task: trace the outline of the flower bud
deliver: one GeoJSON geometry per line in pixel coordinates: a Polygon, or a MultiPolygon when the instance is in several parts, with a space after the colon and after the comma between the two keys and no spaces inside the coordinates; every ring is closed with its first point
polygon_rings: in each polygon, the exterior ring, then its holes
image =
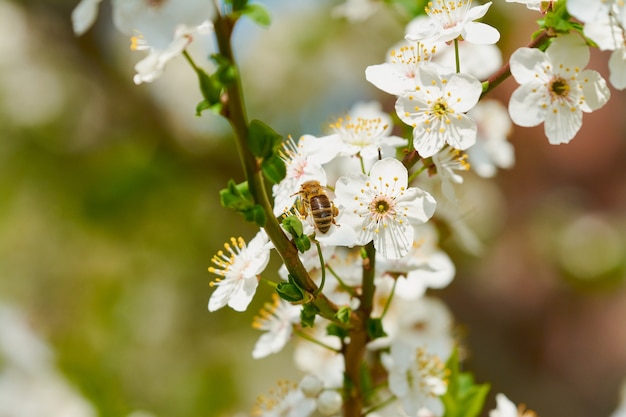
{"type": "Polygon", "coordinates": [[[306,397],[317,397],[323,389],[323,382],[317,377],[308,373],[301,381],[299,387],[306,397]]]}
{"type": "Polygon", "coordinates": [[[318,400],[317,408],[320,413],[324,415],[329,416],[338,412],[342,405],[342,397],[337,391],[328,390],[323,392],[319,395],[318,400]]]}

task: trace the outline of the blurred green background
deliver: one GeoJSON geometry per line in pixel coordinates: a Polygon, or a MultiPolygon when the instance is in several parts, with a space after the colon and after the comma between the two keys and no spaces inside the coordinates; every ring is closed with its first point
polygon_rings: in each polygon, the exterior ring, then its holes
{"type": "MultiPolygon", "coordinates": [[[[0,304],[18,309],[35,332],[52,346],[55,365],[100,416],[125,416],[142,409],[156,416],[224,416],[250,409],[256,395],[267,391],[277,379],[298,375],[288,368],[291,351],[255,362],[250,355],[259,333],[248,324],[269,293],[262,289],[246,314],[225,310],[209,314],[206,306],[210,295],[208,267],[211,257],[231,236],[253,237],[255,229],[219,205],[218,192],[230,178],[242,180],[227,123],[212,115],[193,116],[199,96],[194,75],[180,58],[167,67],[164,77],[151,85],[132,84],[133,66],[142,55],[128,51],[129,40],[112,29],[109,4],[105,2],[96,26],[82,38],[73,37],[69,16],[76,0],[0,1],[0,304]]],[[[458,276],[449,289],[435,293],[449,304],[459,324],[459,333],[468,354],[467,366],[479,380],[493,383],[490,408],[495,392],[505,392],[514,402],[524,402],[541,416],[605,417],[616,407],[619,384],[626,375],[626,291],[624,287],[626,248],[626,145],[625,93],[615,91],[607,107],[584,117],[583,129],[569,145],[549,146],[541,129],[516,129],[511,139],[516,149],[516,167],[487,182],[468,175],[465,193],[474,197],[465,217],[487,244],[481,257],[460,252],[451,238],[443,242],[458,266],[458,276]]],[[[382,62],[386,49],[402,38],[403,25],[385,9],[366,22],[353,24],[329,18],[329,9],[339,1],[265,1],[275,20],[270,30],[243,23],[235,37],[251,118],[263,119],[283,135],[319,134],[324,124],[359,100],[379,99],[391,111],[394,100],[365,82],[364,67],[382,62]]],[[[489,13],[491,22],[502,31],[504,57],[528,40],[536,16],[522,7],[500,4],[489,13]]],[[[606,75],[607,54],[594,53],[591,66],[606,75]]],[[[516,85],[509,79],[496,94],[504,103],[516,85]]],[[[193,51],[199,63],[211,50],[210,42],[193,51]]],[[[8,332],[0,332],[0,345],[19,344],[8,332]]],[[[0,374],[12,366],[6,352],[0,363],[0,374]]]]}

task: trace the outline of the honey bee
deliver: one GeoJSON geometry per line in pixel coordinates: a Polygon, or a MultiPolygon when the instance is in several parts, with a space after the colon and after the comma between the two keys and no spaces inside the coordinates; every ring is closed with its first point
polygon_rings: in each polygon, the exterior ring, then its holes
{"type": "Polygon", "coordinates": [[[338,214],[338,210],[326,194],[323,186],[317,181],[307,181],[302,184],[300,190],[297,194],[299,195],[301,203],[299,210],[302,216],[310,214],[313,219],[315,227],[323,234],[328,232],[332,224],[336,224],[334,219],[338,214]]]}

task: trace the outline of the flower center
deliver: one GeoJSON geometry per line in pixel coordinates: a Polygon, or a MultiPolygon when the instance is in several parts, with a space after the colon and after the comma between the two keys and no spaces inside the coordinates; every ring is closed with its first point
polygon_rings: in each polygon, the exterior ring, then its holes
{"type": "Polygon", "coordinates": [[[567,97],[570,90],[570,86],[564,78],[558,77],[552,81],[550,87],[550,91],[555,95],[561,97],[567,97]]]}
{"type": "Polygon", "coordinates": [[[431,109],[434,116],[442,117],[444,116],[448,113],[451,112],[445,99],[441,98],[439,98],[434,104],[431,109]]]}
{"type": "Polygon", "coordinates": [[[430,16],[438,20],[445,29],[456,26],[456,24],[462,21],[471,5],[471,0],[436,0],[428,2],[425,12],[430,16]]]}
{"type": "Polygon", "coordinates": [[[391,217],[395,216],[395,203],[392,198],[385,195],[379,195],[374,198],[371,202],[369,208],[375,221],[379,221],[387,217],[391,217]]]}
{"type": "Polygon", "coordinates": [[[330,128],[338,134],[344,142],[357,146],[364,147],[374,144],[386,131],[390,127],[380,118],[368,118],[358,117],[354,121],[349,115],[344,118],[339,118],[336,122],[331,124],[330,128]]]}

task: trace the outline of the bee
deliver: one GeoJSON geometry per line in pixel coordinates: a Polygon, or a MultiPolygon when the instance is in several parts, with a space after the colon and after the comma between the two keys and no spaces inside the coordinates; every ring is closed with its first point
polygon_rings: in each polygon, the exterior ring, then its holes
{"type": "Polygon", "coordinates": [[[323,234],[328,232],[332,224],[336,224],[334,219],[338,214],[338,210],[329,198],[326,193],[323,186],[317,181],[307,181],[302,184],[298,193],[301,203],[299,210],[300,214],[304,216],[308,214],[312,216],[315,227],[323,234]]]}

